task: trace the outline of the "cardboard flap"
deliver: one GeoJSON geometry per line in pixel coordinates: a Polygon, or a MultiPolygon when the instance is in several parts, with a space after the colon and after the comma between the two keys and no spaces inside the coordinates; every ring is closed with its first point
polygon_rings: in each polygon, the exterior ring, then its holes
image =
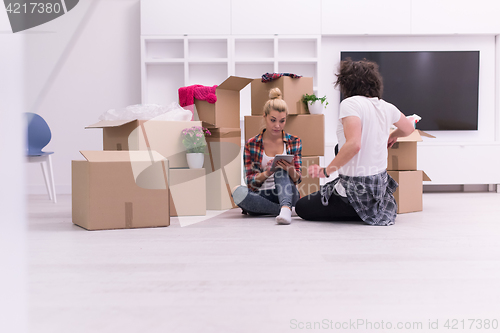
{"type": "Polygon", "coordinates": [[[206,140],[210,140],[210,138],[215,138],[236,137],[241,137],[241,129],[239,128],[208,128],[211,133],[211,135],[206,135],[206,140]]]}
{"type": "Polygon", "coordinates": [[[151,150],[152,151],[80,151],[87,161],[92,162],[120,162],[143,161],[153,161],[155,162],[165,160],[165,159],[162,155],[155,151],[151,150]]]}
{"type": "Polygon", "coordinates": [[[423,180],[424,181],[431,181],[430,177],[423,171],[422,170],[423,180]]]}
{"type": "Polygon", "coordinates": [[[414,130],[409,136],[405,137],[399,137],[397,140],[397,142],[419,142],[423,141],[418,130],[414,130]]]}
{"type": "Polygon", "coordinates": [[[436,137],[423,131],[419,130],[417,130],[421,136],[432,138],[436,138],[436,137]]]}
{"type": "Polygon", "coordinates": [[[85,128],[87,129],[92,128],[98,128],[117,127],[122,126],[122,125],[130,123],[134,121],[136,121],[136,119],[132,119],[134,120],[126,120],[100,121],[94,124],[86,126],[85,128]]]}
{"type": "Polygon", "coordinates": [[[233,76],[231,76],[228,78],[216,88],[219,89],[238,91],[239,91],[249,84],[253,79],[246,78],[233,76]]]}

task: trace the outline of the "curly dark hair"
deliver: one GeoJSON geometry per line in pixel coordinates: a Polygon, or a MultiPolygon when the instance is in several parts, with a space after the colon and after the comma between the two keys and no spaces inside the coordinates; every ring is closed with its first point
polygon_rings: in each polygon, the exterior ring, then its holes
{"type": "Polygon", "coordinates": [[[375,97],[382,98],[383,88],[383,82],[382,77],[379,72],[378,65],[374,62],[365,59],[358,61],[354,61],[350,58],[345,59],[347,60],[341,61],[338,74],[336,74],[337,80],[335,83],[335,87],[340,86],[341,92],[345,98],[358,95],[368,97],[375,97]]]}

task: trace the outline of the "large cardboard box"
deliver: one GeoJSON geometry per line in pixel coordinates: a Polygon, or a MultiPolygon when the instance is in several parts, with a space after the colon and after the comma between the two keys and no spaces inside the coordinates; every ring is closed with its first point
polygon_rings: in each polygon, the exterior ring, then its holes
{"type": "Polygon", "coordinates": [[[72,217],[73,223],[89,230],[116,229],[150,227],[164,227],[170,224],[169,210],[168,161],[155,151],[81,151],[86,160],[78,161],[72,161],[72,217]]]}
{"type": "Polygon", "coordinates": [[[188,167],[186,157],[186,150],[182,143],[181,133],[183,129],[202,125],[200,121],[166,121],[144,120],[118,120],[114,121],[101,121],[92,125],[87,126],[86,128],[103,128],[103,150],[154,150],[169,160],[169,164],[170,168],[184,168],[188,167]]]}
{"type": "Polygon", "coordinates": [[[196,110],[195,119],[202,121],[204,126],[214,128],[236,128],[240,126],[240,90],[249,84],[253,80],[247,78],[231,76],[216,88],[216,93],[217,99],[216,103],[212,104],[205,101],[195,99],[195,104],[196,110]]]}
{"type": "Polygon", "coordinates": [[[308,172],[308,167],[315,164],[319,165],[320,161],[319,160],[319,155],[314,157],[302,157],[302,169],[301,167],[302,175],[302,181],[298,185],[298,189],[301,197],[306,196],[320,190],[320,178],[313,178],[309,177],[308,172]]]}
{"type": "Polygon", "coordinates": [[[417,142],[423,141],[422,136],[433,138],[436,138],[429,134],[419,130],[415,130],[412,134],[406,137],[398,138],[397,142],[388,150],[388,163],[387,170],[399,170],[404,171],[417,170],[417,142]]]}
{"type": "Polygon", "coordinates": [[[313,78],[311,77],[292,78],[287,76],[284,76],[270,82],[262,82],[261,78],[253,80],[251,86],[251,115],[262,115],[265,103],[269,100],[269,91],[277,86],[282,91],[282,99],[287,103],[289,114],[309,114],[302,100],[302,96],[305,94],[313,95],[313,78]]]}
{"type": "MultiPolygon", "coordinates": [[[[302,141],[302,156],[323,156],[325,148],[324,121],[324,114],[319,115],[291,115],[287,117],[286,124],[284,130],[288,133],[300,137],[302,141]]],[[[245,142],[252,137],[260,133],[260,132],[265,126],[263,116],[245,116],[244,120],[245,136],[245,142]]]]}
{"type": "Polygon", "coordinates": [[[170,216],[202,216],[206,215],[206,182],[205,171],[204,167],[199,169],[170,169],[170,183],[170,216]]]}
{"type": "Polygon", "coordinates": [[[231,194],[234,187],[241,184],[241,132],[240,128],[220,128],[214,129],[210,128],[211,135],[206,137],[207,143],[208,153],[205,157],[204,167],[206,170],[206,187],[207,209],[214,210],[220,210],[229,209],[237,207],[234,203],[231,194]]]}
{"type": "Polygon", "coordinates": [[[422,171],[419,170],[415,171],[388,171],[389,175],[400,185],[394,193],[394,197],[398,206],[397,214],[421,211],[423,210],[423,201],[422,197],[423,191],[423,181],[428,181],[432,180],[422,171]]]}

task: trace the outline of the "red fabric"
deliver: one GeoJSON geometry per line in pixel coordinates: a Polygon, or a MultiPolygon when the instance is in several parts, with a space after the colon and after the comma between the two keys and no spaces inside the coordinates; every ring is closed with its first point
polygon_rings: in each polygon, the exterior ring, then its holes
{"type": "Polygon", "coordinates": [[[217,98],[215,94],[217,86],[218,85],[215,85],[211,87],[207,86],[199,86],[195,87],[194,92],[194,97],[199,100],[204,100],[212,104],[214,104],[217,100],[217,98]]]}

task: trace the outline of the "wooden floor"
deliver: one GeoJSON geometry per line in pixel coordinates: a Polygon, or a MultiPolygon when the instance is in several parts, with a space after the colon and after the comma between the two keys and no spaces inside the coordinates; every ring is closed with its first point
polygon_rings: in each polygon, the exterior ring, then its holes
{"type": "Polygon", "coordinates": [[[407,332],[446,331],[446,319],[457,320],[457,327],[473,333],[480,319],[493,325],[500,317],[500,193],[425,193],[423,212],[399,215],[393,227],[374,227],[356,223],[307,222],[295,217],[291,226],[277,226],[272,218],[252,218],[241,215],[239,211],[213,212],[206,218],[173,219],[171,227],[164,228],[89,232],[71,223],[71,200],[69,196],[58,196],[59,204],[52,204],[43,196],[29,196],[29,277],[30,333],[118,333],[247,332],[346,331],[407,332]]]}

